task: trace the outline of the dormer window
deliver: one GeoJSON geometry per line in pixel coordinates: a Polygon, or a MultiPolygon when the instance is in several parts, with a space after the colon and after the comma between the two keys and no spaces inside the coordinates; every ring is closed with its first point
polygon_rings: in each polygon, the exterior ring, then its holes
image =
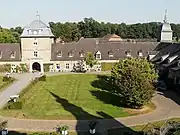
{"type": "Polygon", "coordinates": [[[80,57],[84,57],[84,51],[82,49],[79,53],[80,57]]]}
{"type": "Polygon", "coordinates": [[[126,56],[127,57],[131,57],[131,52],[132,51],[128,50],[125,52],[126,56]]]}
{"type": "Polygon", "coordinates": [[[57,51],[57,57],[62,57],[62,51],[57,51]]]}
{"type": "Polygon", "coordinates": [[[96,59],[101,59],[101,54],[99,50],[97,53],[96,51],[96,59]]]}
{"type": "Polygon", "coordinates": [[[137,52],[139,57],[143,57],[143,53],[142,50],[140,50],[137,52]]]}
{"type": "Polygon", "coordinates": [[[11,52],[10,56],[11,58],[15,58],[15,52],[11,52]]]}
{"type": "Polygon", "coordinates": [[[112,50],[111,49],[108,53],[109,57],[113,57],[114,55],[112,50]]]}
{"type": "Polygon", "coordinates": [[[73,57],[73,52],[71,50],[68,54],[69,57],[73,57]]]}

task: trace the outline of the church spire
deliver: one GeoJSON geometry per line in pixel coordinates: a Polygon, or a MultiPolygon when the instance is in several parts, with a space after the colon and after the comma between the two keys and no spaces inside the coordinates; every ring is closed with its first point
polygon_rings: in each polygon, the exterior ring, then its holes
{"type": "Polygon", "coordinates": [[[165,10],[164,23],[167,23],[167,9],[165,10]]]}
{"type": "Polygon", "coordinates": [[[40,20],[40,16],[38,10],[36,16],[37,20],[40,20]]]}

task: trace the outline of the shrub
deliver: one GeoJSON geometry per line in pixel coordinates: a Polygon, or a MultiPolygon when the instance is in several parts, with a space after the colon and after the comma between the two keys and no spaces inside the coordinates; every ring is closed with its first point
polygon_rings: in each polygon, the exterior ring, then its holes
{"type": "Polygon", "coordinates": [[[4,76],[3,77],[3,82],[13,82],[14,80],[12,77],[4,76]]]}
{"type": "Polygon", "coordinates": [[[11,65],[9,64],[5,64],[4,67],[4,71],[9,72],[11,71],[11,65]]]}
{"type": "Polygon", "coordinates": [[[28,69],[26,64],[20,64],[20,65],[22,72],[28,72],[28,69]]]}
{"type": "Polygon", "coordinates": [[[20,101],[16,102],[9,102],[7,106],[6,105],[5,109],[18,109],[16,110],[21,109],[22,109],[22,102],[20,101]]]}
{"type": "Polygon", "coordinates": [[[46,75],[42,75],[44,76],[39,77],[39,81],[46,81],[46,75]]]}
{"type": "Polygon", "coordinates": [[[49,72],[49,66],[53,64],[43,64],[44,70],[44,72],[49,72]]]}

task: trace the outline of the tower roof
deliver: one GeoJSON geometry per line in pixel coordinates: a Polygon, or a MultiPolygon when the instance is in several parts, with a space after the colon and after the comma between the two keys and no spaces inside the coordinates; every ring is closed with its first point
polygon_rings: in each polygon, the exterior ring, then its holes
{"type": "Polygon", "coordinates": [[[25,37],[54,37],[54,36],[49,26],[44,23],[44,22],[40,20],[40,15],[35,16],[37,17],[37,19],[33,21],[26,26],[24,28],[23,32],[21,36],[22,38],[25,37]]]}
{"type": "Polygon", "coordinates": [[[167,8],[165,11],[165,14],[162,27],[162,32],[172,32],[171,26],[169,22],[168,24],[167,17],[167,8]]]}

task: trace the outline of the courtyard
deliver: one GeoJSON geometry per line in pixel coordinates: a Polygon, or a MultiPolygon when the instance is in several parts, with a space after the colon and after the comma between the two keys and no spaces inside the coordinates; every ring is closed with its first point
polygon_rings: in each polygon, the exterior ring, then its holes
{"type": "Polygon", "coordinates": [[[83,119],[102,118],[101,113],[102,112],[107,115],[102,117],[104,118],[117,117],[123,117],[133,115],[128,113],[119,103],[120,98],[118,96],[114,95],[107,91],[111,87],[106,84],[102,84],[103,79],[109,78],[105,75],[81,74],[70,74],[68,75],[62,75],[47,77],[47,80],[44,82],[37,82],[34,86],[30,87],[20,94],[20,100],[23,104],[22,109],[18,110],[1,110],[1,115],[7,115],[19,118],[23,118],[46,119],[83,119]]]}

